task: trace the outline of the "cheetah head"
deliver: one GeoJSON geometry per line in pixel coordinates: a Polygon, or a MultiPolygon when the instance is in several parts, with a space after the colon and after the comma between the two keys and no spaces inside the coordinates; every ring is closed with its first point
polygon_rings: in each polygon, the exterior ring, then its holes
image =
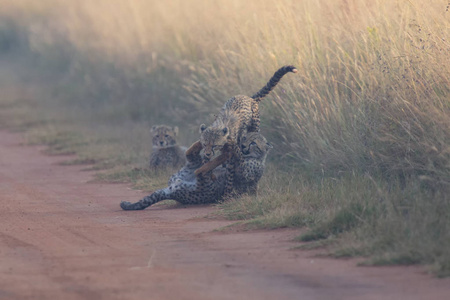
{"type": "Polygon", "coordinates": [[[176,145],[176,137],[178,134],[178,126],[172,127],[164,125],[156,125],[151,127],[152,142],[153,148],[165,148],[170,147],[176,145]]]}
{"type": "Polygon", "coordinates": [[[264,159],[270,149],[274,147],[269,143],[268,143],[265,137],[258,132],[251,132],[245,134],[241,139],[240,145],[242,153],[245,157],[251,157],[259,159],[264,159]]]}
{"type": "Polygon", "coordinates": [[[202,145],[205,157],[209,159],[214,156],[216,151],[221,151],[223,147],[228,141],[229,135],[229,131],[228,127],[214,128],[216,127],[207,127],[204,123],[200,127],[200,131],[201,135],[200,137],[200,141],[202,145]]]}

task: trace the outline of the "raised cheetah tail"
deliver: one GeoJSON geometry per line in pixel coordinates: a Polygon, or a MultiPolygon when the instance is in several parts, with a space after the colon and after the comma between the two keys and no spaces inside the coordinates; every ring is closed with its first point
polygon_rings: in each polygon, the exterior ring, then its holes
{"type": "Polygon", "coordinates": [[[286,66],[284,66],[277,70],[267,84],[260,90],[255,94],[251,97],[257,101],[259,101],[263,98],[277,85],[280,80],[286,73],[290,72],[297,73],[298,71],[294,66],[290,65],[286,66]]]}

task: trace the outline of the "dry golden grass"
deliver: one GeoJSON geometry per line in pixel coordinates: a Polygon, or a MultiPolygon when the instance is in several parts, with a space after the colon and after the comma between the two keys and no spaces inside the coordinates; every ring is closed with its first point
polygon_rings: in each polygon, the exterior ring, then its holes
{"type": "Polygon", "coordinates": [[[197,126],[199,115],[206,120],[230,96],[238,93],[251,94],[260,88],[277,68],[285,63],[299,66],[299,75],[287,77],[273,95],[263,101],[263,129],[277,145],[277,154],[288,156],[319,171],[361,168],[364,172],[379,168],[396,174],[420,171],[421,175],[442,177],[447,174],[450,151],[448,147],[450,122],[448,96],[450,83],[448,34],[449,28],[448,13],[441,1],[346,1],[219,1],[79,1],[69,2],[50,0],[36,2],[23,0],[5,5],[10,18],[22,17],[16,26],[21,26],[31,51],[39,54],[44,61],[59,61],[69,76],[68,83],[83,84],[84,92],[80,97],[87,106],[100,105],[100,111],[112,120],[123,118],[126,110],[129,118],[171,118],[178,122],[187,122],[190,130],[197,126]]]}
{"type": "MultiPolygon", "coordinates": [[[[132,168],[146,159],[145,143],[138,138],[149,124],[169,122],[182,128],[183,144],[187,145],[197,138],[197,125],[211,121],[213,115],[230,96],[238,94],[251,95],[263,86],[275,70],[282,65],[294,64],[300,72],[285,77],[275,91],[262,102],[262,131],[275,146],[271,157],[300,182],[301,189],[291,189],[289,182],[278,187],[265,184],[260,198],[249,197],[224,206],[224,210],[242,219],[256,218],[253,222],[266,227],[309,225],[314,229],[304,238],[315,239],[342,234],[359,245],[340,253],[376,254],[381,262],[422,262],[434,264],[441,274],[448,274],[450,255],[441,241],[448,239],[450,207],[449,199],[450,175],[450,13],[446,2],[434,0],[426,1],[289,0],[207,1],[82,0],[78,1],[46,0],[0,0],[0,54],[4,57],[22,56],[26,69],[34,69],[50,78],[53,95],[25,104],[2,101],[4,110],[25,118],[31,109],[46,118],[33,114],[29,122],[12,118],[6,123],[24,127],[44,128],[43,139],[64,144],[63,150],[75,149],[81,156],[80,161],[102,161],[101,167],[128,166],[132,168]],[[95,132],[93,139],[97,141],[104,137],[115,137],[114,147],[108,142],[80,144],[49,129],[52,123],[65,123],[89,136],[86,127],[95,132]],[[427,245],[418,243],[426,235],[427,245]]],[[[128,177],[138,181],[147,175],[119,168],[118,181],[128,177]]],[[[282,182],[281,170],[274,170],[264,180],[282,182]]],[[[104,178],[116,178],[114,172],[104,178]]]]}

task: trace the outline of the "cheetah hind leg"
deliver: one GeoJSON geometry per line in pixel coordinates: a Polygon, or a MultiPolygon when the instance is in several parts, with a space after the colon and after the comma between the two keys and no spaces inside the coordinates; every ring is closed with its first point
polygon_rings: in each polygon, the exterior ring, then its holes
{"type": "Polygon", "coordinates": [[[239,156],[240,158],[240,150],[238,146],[234,144],[232,148],[231,146],[231,151],[230,153],[231,159],[227,162],[226,167],[227,171],[227,175],[225,188],[223,198],[225,200],[235,197],[239,195],[234,191],[234,186],[235,172],[237,167],[240,163],[239,156]]]}
{"type": "Polygon", "coordinates": [[[133,203],[127,201],[123,201],[120,203],[120,207],[124,210],[142,210],[156,203],[166,199],[170,199],[170,193],[168,193],[169,189],[165,188],[165,189],[158,190],[140,200],[140,201],[133,203]]]}
{"type": "Polygon", "coordinates": [[[234,187],[233,185],[235,174],[235,162],[229,162],[226,166],[227,172],[226,183],[223,198],[225,200],[232,198],[236,195],[233,194],[234,191],[234,187]]]}

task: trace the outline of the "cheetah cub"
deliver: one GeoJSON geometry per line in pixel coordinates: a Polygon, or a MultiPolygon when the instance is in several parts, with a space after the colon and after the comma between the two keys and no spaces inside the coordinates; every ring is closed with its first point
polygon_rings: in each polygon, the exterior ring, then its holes
{"type": "Polygon", "coordinates": [[[209,127],[204,124],[200,125],[200,141],[202,145],[206,163],[215,153],[215,151],[220,151],[225,144],[240,144],[242,135],[246,132],[259,132],[260,122],[259,104],[264,97],[269,94],[272,89],[276,86],[283,76],[290,72],[297,73],[297,69],[293,65],[288,65],[282,67],[276,71],[267,84],[251,97],[240,95],[235,96],[227,100],[212,124],[209,127]]]}
{"type": "MultiPolygon", "coordinates": [[[[235,96],[227,100],[212,124],[209,127],[204,124],[200,125],[200,140],[204,153],[204,163],[207,163],[215,154],[215,152],[222,152],[221,156],[214,158],[220,161],[228,157],[226,164],[228,178],[225,193],[226,197],[231,194],[233,190],[234,174],[233,170],[237,168],[238,158],[240,149],[238,147],[244,134],[252,132],[259,132],[260,122],[259,104],[264,97],[276,86],[283,76],[290,72],[297,73],[297,69],[293,65],[288,65],[282,67],[276,71],[267,84],[251,97],[240,95],[235,96]],[[222,153],[224,148],[230,148],[228,153],[222,153]],[[234,155],[234,159],[230,158],[234,155]]],[[[200,175],[207,166],[195,171],[196,175],[200,175]]],[[[217,164],[214,161],[213,165],[217,164]]]]}
{"type": "Polygon", "coordinates": [[[186,148],[177,145],[176,138],[178,134],[178,127],[172,127],[164,125],[156,125],[151,128],[153,150],[150,156],[149,167],[151,169],[161,169],[171,167],[175,168],[182,167],[186,162],[184,153],[186,148]]]}
{"type": "MultiPolygon", "coordinates": [[[[208,163],[204,172],[210,175],[214,173],[216,180],[212,180],[211,176],[195,175],[194,171],[201,167],[203,159],[201,154],[202,146],[198,140],[186,152],[187,163],[184,167],[170,178],[168,183],[168,187],[156,191],[137,202],[133,203],[127,201],[123,201],[119,204],[123,210],[142,210],[158,202],[168,199],[175,200],[183,204],[202,204],[215,202],[221,199],[224,194],[227,178],[226,169],[221,166],[221,162],[213,160],[208,163]]],[[[241,151],[239,157],[239,167],[232,172],[235,172],[234,192],[233,196],[239,196],[245,193],[252,194],[256,194],[258,182],[263,174],[265,167],[265,161],[268,152],[272,147],[260,133],[253,132],[242,137],[243,142],[240,146],[241,151]]],[[[229,151],[229,145],[225,145],[225,151],[229,151]]]]}
{"type": "Polygon", "coordinates": [[[222,149],[223,153],[215,159],[208,162],[195,171],[200,175],[207,173],[221,165],[230,159],[233,160],[227,166],[227,172],[226,183],[224,192],[228,192],[228,196],[238,196],[245,193],[254,195],[257,193],[258,183],[264,173],[267,154],[273,147],[260,132],[247,132],[242,137],[239,149],[236,154],[233,148],[227,143],[222,149]],[[226,190],[229,185],[232,185],[234,191],[228,191],[226,190]],[[228,166],[233,166],[233,168],[228,168],[228,166]]]}

